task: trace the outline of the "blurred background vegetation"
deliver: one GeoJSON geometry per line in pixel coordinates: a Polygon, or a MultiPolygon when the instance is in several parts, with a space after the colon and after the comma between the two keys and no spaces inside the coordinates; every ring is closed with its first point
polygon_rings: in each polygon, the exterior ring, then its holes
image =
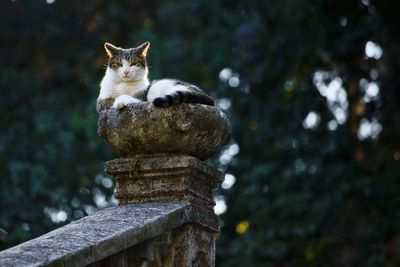
{"type": "Polygon", "coordinates": [[[124,47],[133,47],[147,40],[151,42],[149,56],[150,78],[173,77],[197,84],[217,99],[217,105],[227,113],[233,123],[233,141],[211,162],[227,173],[223,186],[216,194],[216,212],[221,215],[223,227],[217,242],[217,266],[400,266],[400,226],[400,82],[397,76],[400,69],[400,24],[396,2],[387,0],[282,0],[168,1],[162,0],[130,1],[2,0],[0,4],[0,93],[0,227],[9,232],[9,240],[0,246],[2,250],[115,203],[112,197],[113,181],[103,173],[103,162],[114,158],[105,143],[96,134],[97,115],[95,105],[106,59],[103,47],[105,40],[124,47]]]}

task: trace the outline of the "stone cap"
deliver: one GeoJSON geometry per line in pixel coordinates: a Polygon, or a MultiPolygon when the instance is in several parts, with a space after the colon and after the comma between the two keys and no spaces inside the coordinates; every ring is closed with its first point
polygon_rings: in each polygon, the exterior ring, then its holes
{"type": "Polygon", "coordinates": [[[220,171],[208,165],[194,157],[183,155],[156,154],[154,155],[137,155],[131,158],[124,158],[116,159],[106,162],[105,167],[105,171],[114,177],[116,184],[114,195],[120,204],[144,203],[153,202],[180,203],[193,204],[206,210],[213,213],[213,208],[215,204],[212,197],[212,190],[216,189],[223,181],[224,174],[220,171]]]}
{"type": "Polygon", "coordinates": [[[212,156],[218,152],[224,144],[226,144],[230,138],[231,126],[226,116],[219,108],[200,104],[180,104],[165,108],[157,108],[152,103],[146,102],[131,104],[122,109],[114,109],[114,108],[102,110],[99,115],[98,126],[98,134],[105,139],[115,154],[120,157],[130,157],[139,154],[163,153],[184,154],[193,156],[203,160],[212,156]]]}
{"type": "Polygon", "coordinates": [[[109,161],[105,163],[105,171],[110,174],[114,175],[128,173],[130,174],[131,178],[136,178],[141,175],[150,176],[165,176],[169,174],[167,172],[190,168],[198,170],[211,185],[211,189],[216,189],[222,182],[224,178],[224,173],[214,168],[209,166],[198,159],[190,156],[170,154],[141,154],[128,158],[120,158],[109,161]]]}
{"type": "Polygon", "coordinates": [[[216,215],[211,216],[190,205],[161,203],[148,203],[144,204],[126,205],[104,209],[37,238],[0,252],[0,267],[6,267],[11,266],[15,267],[56,266],[85,266],[115,254],[188,223],[198,224],[212,231],[218,231],[218,219],[216,215]]]}

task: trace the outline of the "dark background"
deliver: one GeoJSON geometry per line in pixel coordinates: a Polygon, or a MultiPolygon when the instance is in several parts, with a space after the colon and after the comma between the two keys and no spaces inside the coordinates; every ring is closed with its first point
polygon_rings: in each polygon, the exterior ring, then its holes
{"type": "Polygon", "coordinates": [[[400,81],[400,21],[395,1],[384,0],[340,1],[315,0],[221,1],[133,1],[1,0],[0,5],[0,226],[9,233],[9,240],[1,245],[3,249],[32,238],[114,203],[112,197],[113,181],[103,173],[103,162],[114,158],[107,146],[96,134],[97,117],[95,103],[106,60],[103,44],[106,40],[122,47],[134,47],[147,40],[152,42],[148,57],[151,78],[172,77],[194,83],[216,98],[218,104],[229,116],[233,125],[233,141],[210,163],[227,172],[227,180],[216,194],[217,210],[221,215],[223,226],[217,241],[217,266],[400,266],[400,81]]]}

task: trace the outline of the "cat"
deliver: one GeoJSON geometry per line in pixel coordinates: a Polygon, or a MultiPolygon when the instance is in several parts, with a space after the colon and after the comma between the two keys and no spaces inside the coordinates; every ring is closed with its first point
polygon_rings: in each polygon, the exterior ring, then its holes
{"type": "Polygon", "coordinates": [[[100,93],[97,100],[96,110],[99,112],[104,109],[115,108],[119,109],[123,108],[129,104],[147,101],[152,102],[155,107],[166,107],[180,103],[198,103],[213,106],[215,101],[198,87],[189,83],[174,79],[164,79],[149,81],[148,76],[148,70],[146,58],[150,43],[146,42],[134,48],[125,49],[118,47],[106,42],[104,45],[108,58],[107,68],[104,76],[100,84],[100,93]]]}

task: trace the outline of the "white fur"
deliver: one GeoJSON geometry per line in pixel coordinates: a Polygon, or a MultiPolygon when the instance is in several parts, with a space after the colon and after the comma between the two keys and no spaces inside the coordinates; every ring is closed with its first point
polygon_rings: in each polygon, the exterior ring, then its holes
{"type": "MultiPolygon", "coordinates": [[[[126,60],[123,60],[122,66],[115,71],[108,67],[100,85],[100,93],[98,99],[99,100],[110,98],[115,98],[112,108],[122,108],[131,103],[137,103],[142,101],[132,96],[146,89],[149,84],[147,66],[145,69],[134,66],[130,66],[126,60]],[[123,75],[126,70],[127,75],[123,75]]],[[[170,79],[161,79],[153,82],[147,94],[147,100],[151,102],[156,98],[172,94],[178,91],[188,91],[189,89],[184,85],[176,84],[176,80],[170,79]]]]}
{"type": "Polygon", "coordinates": [[[138,103],[142,101],[138,99],[131,96],[124,94],[126,95],[121,95],[116,98],[114,102],[112,107],[115,108],[122,108],[129,104],[134,103],[138,103]]]}
{"type": "MultiPolygon", "coordinates": [[[[146,89],[149,84],[148,77],[147,79],[148,71],[147,66],[145,69],[135,66],[130,66],[126,60],[123,60],[123,65],[115,71],[108,67],[100,85],[100,93],[98,98],[99,100],[103,99],[110,98],[118,99],[118,97],[125,95],[125,97],[121,98],[120,102],[116,104],[114,102],[114,106],[123,107],[122,103],[133,103],[133,97],[132,96],[141,91],[146,89]],[[124,73],[126,70],[128,74],[125,77],[124,73]],[[132,99],[128,100],[127,96],[130,96],[132,99]]],[[[136,102],[141,100],[135,99],[136,102]]]]}
{"type": "Polygon", "coordinates": [[[174,92],[181,91],[186,91],[188,90],[187,86],[183,85],[176,85],[176,80],[168,79],[163,79],[161,80],[153,81],[153,82],[148,92],[147,96],[147,100],[151,102],[156,98],[159,97],[163,97],[167,95],[173,94],[174,92]]]}

